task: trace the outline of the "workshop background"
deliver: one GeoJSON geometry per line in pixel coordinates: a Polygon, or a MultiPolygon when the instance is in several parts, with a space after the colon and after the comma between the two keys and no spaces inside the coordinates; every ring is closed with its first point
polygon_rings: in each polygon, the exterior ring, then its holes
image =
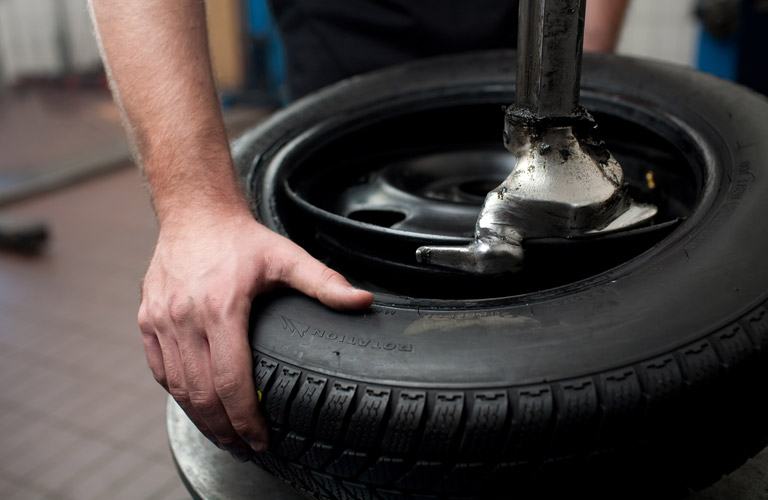
{"type": "MultiPolygon", "coordinates": [[[[156,385],[147,368],[136,322],[139,283],[152,249],[157,230],[147,196],[136,168],[132,165],[119,114],[108,93],[84,0],[0,0],[0,497],[6,499],[123,499],[178,500],[190,498],[175,471],[165,435],[165,393],[156,385]]],[[[279,41],[262,0],[207,0],[212,49],[227,123],[233,136],[284,103],[279,41]]],[[[694,14],[696,5],[721,2],[634,0],[628,14],[617,52],[698,67],[737,80],[742,74],[738,60],[744,61],[727,9],[707,21],[715,29],[705,32],[694,14]]],[[[768,472],[755,468],[754,476],[768,486],[768,472]]]]}

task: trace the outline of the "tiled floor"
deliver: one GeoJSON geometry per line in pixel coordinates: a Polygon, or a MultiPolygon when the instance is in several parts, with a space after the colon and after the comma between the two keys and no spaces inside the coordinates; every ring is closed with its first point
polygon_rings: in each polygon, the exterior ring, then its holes
{"type": "MultiPolygon", "coordinates": [[[[35,257],[0,252],[0,499],[88,500],[116,499],[181,500],[190,498],[173,465],[165,430],[165,392],[155,383],[147,367],[136,321],[140,283],[156,237],[156,225],[138,169],[123,160],[123,166],[71,187],[2,207],[0,220],[45,221],[52,235],[44,254],[35,257]]],[[[103,90],[62,90],[34,87],[6,94],[0,100],[0,194],[65,165],[104,157],[93,153],[125,146],[117,109],[103,90]]],[[[265,110],[240,110],[228,111],[226,121],[233,135],[267,115],[265,110]]]]}
{"type": "Polygon", "coordinates": [[[4,176],[25,176],[47,166],[56,167],[65,159],[81,156],[100,146],[111,146],[125,142],[119,111],[106,89],[65,89],[51,85],[46,87],[28,86],[12,90],[0,96],[0,172],[4,176]]]}
{"type": "Polygon", "coordinates": [[[6,215],[45,219],[54,233],[46,253],[38,258],[0,254],[0,447],[0,497],[6,499],[164,499],[181,500],[189,497],[176,474],[168,449],[164,426],[165,393],[152,379],[146,367],[135,318],[138,301],[138,284],[155,238],[155,223],[137,172],[128,166],[120,171],[4,210],[6,215]]]}
{"type": "MultiPolygon", "coordinates": [[[[180,500],[190,498],[173,465],[165,432],[165,392],[154,382],[146,365],[136,320],[139,284],[156,238],[156,225],[138,169],[127,163],[127,150],[117,108],[103,89],[70,89],[32,85],[0,95],[0,221],[43,221],[52,233],[45,253],[35,257],[0,252],[0,499],[35,499],[58,500],[119,499],[180,500]],[[68,178],[69,166],[74,174],[110,172],[74,186],[10,205],[14,193],[37,183],[52,172],[68,178]],[[105,161],[122,161],[117,169],[89,168],[105,161]]],[[[265,110],[235,109],[225,115],[232,135],[266,116],[265,110]]]]}

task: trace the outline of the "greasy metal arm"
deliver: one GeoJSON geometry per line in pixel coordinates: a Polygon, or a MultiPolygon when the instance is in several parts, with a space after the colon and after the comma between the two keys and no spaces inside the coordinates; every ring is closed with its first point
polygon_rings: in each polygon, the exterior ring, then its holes
{"type": "Polygon", "coordinates": [[[519,10],[519,21],[516,82],[516,107],[530,111],[534,116],[565,117],[573,115],[577,110],[579,99],[585,8],[586,2],[577,0],[521,0],[519,10]]]}
{"type": "Polygon", "coordinates": [[[418,262],[457,269],[477,274],[495,274],[517,271],[522,267],[524,254],[522,243],[525,238],[568,237],[592,232],[616,230],[635,226],[650,219],[657,212],[655,207],[636,203],[628,197],[621,167],[601,143],[593,139],[594,119],[578,104],[584,27],[585,0],[521,0],[520,5],[517,68],[516,106],[507,108],[505,115],[504,143],[517,159],[513,172],[501,184],[487,195],[475,228],[475,240],[467,246],[423,246],[416,251],[418,262]]]}

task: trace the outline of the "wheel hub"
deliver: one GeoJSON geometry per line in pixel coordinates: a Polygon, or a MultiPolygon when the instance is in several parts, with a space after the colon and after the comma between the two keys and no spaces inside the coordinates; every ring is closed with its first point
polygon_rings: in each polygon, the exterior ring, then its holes
{"type": "Polygon", "coordinates": [[[515,166],[515,157],[501,147],[493,117],[500,121],[500,106],[512,95],[512,88],[497,92],[442,93],[436,100],[420,99],[418,107],[407,101],[401,108],[382,102],[383,113],[364,111],[376,119],[360,121],[352,113],[324,128],[301,135],[281,146],[269,162],[255,196],[270,201],[265,222],[299,243],[358,285],[374,291],[427,297],[474,298],[517,295],[555,287],[582,280],[616,266],[652,247],[669,233],[690,213],[697,198],[697,181],[684,155],[664,138],[674,131],[665,132],[656,116],[645,116],[631,103],[622,104],[590,98],[588,105],[606,127],[602,136],[623,166],[629,192],[634,199],[660,207],[653,225],[620,232],[608,232],[563,238],[531,238],[522,243],[526,253],[526,267],[511,280],[502,277],[476,276],[459,270],[421,264],[413,259],[417,248],[428,245],[466,246],[473,241],[474,227],[487,189],[501,182],[515,166]],[[468,122],[482,127],[467,127],[468,122]]]}

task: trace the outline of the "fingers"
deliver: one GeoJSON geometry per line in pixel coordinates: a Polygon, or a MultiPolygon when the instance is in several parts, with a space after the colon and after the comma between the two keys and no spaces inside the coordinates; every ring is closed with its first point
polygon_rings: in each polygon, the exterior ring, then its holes
{"type": "Polygon", "coordinates": [[[147,322],[142,320],[140,315],[139,323],[142,334],[142,338],[149,367],[156,381],[167,390],[167,380],[161,348],[153,327],[150,326],[147,322]]]}
{"type": "MultiPolygon", "coordinates": [[[[164,379],[156,379],[174,399],[195,425],[210,441],[219,446],[217,438],[207,425],[205,420],[200,416],[190,400],[179,349],[174,339],[170,338],[166,335],[160,334],[155,336],[157,343],[160,347],[162,355],[164,379]]],[[[146,357],[150,358],[149,351],[146,357]]]]}
{"type": "Polygon", "coordinates": [[[266,423],[258,410],[256,393],[252,376],[252,355],[246,334],[247,326],[248,304],[243,306],[244,311],[233,316],[244,320],[216,324],[209,333],[211,356],[212,382],[219,399],[234,430],[253,450],[258,452],[266,450],[269,441],[266,423]]]}
{"type": "MultiPolygon", "coordinates": [[[[165,387],[193,422],[206,436],[241,460],[247,459],[253,451],[264,451],[268,445],[267,425],[259,412],[252,371],[252,356],[247,336],[250,307],[254,296],[279,284],[291,286],[336,309],[359,309],[371,306],[373,294],[352,287],[341,275],[325,266],[295,244],[259,225],[249,235],[249,244],[243,243],[243,225],[238,223],[228,230],[219,226],[212,232],[217,238],[201,238],[199,231],[189,238],[166,232],[160,238],[143,286],[143,297],[139,318],[149,365],[157,381],[165,387]]],[[[258,224],[247,214],[252,224],[258,224]]]]}
{"type": "Polygon", "coordinates": [[[181,360],[177,344],[166,335],[158,334],[156,326],[167,328],[165,324],[150,313],[150,309],[145,295],[140,308],[138,321],[141,332],[147,359],[155,380],[168,392],[185,412],[190,419],[207,438],[218,445],[216,438],[190,403],[181,365],[181,360]],[[160,338],[166,339],[161,345],[160,338]]]}
{"type": "Polygon", "coordinates": [[[231,453],[238,461],[246,461],[250,458],[251,450],[234,428],[228,417],[228,414],[217,393],[211,368],[212,362],[209,344],[206,333],[198,330],[194,323],[190,322],[177,326],[177,337],[179,341],[179,350],[189,403],[205,426],[210,430],[218,445],[231,453]]]}
{"type": "Polygon", "coordinates": [[[324,304],[335,309],[342,310],[364,309],[370,306],[375,298],[370,292],[355,288],[339,273],[329,268],[300,249],[294,256],[291,262],[286,263],[283,272],[283,280],[285,284],[319,300],[324,304]]]}
{"type": "Polygon", "coordinates": [[[195,307],[170,308],[167,321],[158,316],[152,319],[145,313],[146,307],[142,306],[140,314],[140,326],[149,364],[155,378],[171,395],[203,434],[216,445],[230,452],[238,461],[247,461],[253,451],[265,451],[268,441],[265,422],[258,414],[254,387],[251,377],[250,351],[245,333],[248,310],[243,311],[228,324],[235,324],[235,328],[223,326],[227,323],[216,313],[212,313],[203,321],[194,313],[195,307]],[[222,360],[213,360],[210,337],[225,347],[212,350],[226,355],[222,360]],[[198,326],[212,323],[218,326],[208,328],[212,333],[206,333],[205,328],[198,326]],[[231,335],[240,341],[230,342],[227,338],[231,335]],[[218,368],[214,377],[213,365],[226,368],[218,368]],[[220,391],[225,396],[226,405],[219,395],[220,391]]]}

